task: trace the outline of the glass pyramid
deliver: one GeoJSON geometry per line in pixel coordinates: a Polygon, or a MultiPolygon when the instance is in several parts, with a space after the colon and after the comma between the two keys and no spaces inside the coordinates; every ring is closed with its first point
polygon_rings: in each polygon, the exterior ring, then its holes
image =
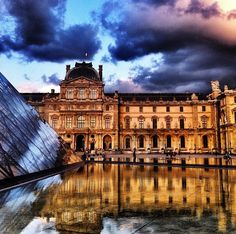
{"type": "Polygon", "coordinates": [[[44,121],[40,117],[37,112],[33,107],[26,103],[24,99],[5,77],[0,72],[0,179],[34,172],[54,167],[60,147],[60,143],[56,132],[44,121]]]}

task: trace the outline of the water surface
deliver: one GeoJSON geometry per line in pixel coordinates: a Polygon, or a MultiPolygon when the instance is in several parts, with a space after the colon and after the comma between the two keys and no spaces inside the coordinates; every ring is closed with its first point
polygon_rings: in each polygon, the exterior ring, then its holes
{"type": "Polygon", "coordinates": [[[236,233],[236,170],[203,169],[189,168],[184,169],[180,168],[144,166],[90,164],[76,171],[65,174],[12,190],[1,194],[0,223],[0,230],[4,233],[111,233],[228,233],[236,233]]]}

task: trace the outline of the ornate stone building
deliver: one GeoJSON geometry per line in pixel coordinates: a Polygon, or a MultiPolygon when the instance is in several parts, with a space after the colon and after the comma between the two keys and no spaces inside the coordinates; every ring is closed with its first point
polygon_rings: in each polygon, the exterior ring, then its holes
{"type": "Polygon", "coordinates": [[[212,93],[207,96],[199,93],[122,93],[117,92],[113,93],[104,93],[104,86],[102,74],[102,64],[97,71],[93,68],[92,63],[84,63],[76,63],[73,69],[67,64],[65,78],[60,85],[60,93],[55,93],[52,89],[52,93],[27,93],[23,94],[27,101],[37,109],[43,119],[45,119],[73,149],[80,151],[86,148],[93,150],[98,149],[132,151],[135,147],[138,151],[153,152],[160,152],[166,149],[175,150],[192,153],[209,153],[230,151],[232,153],[236,153],[236,89],[229,89],[226,85],[223,92],[221,89],[218,81],[212,81],[212,93]]]}

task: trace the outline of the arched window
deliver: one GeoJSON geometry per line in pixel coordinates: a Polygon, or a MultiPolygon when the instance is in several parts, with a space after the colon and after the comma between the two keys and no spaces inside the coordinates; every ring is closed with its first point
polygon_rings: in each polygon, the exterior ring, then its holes
{"type": "Polygon", "coordinates": [[[203,137],[203,148],[208,148],[208,137],[209,136],[205,135],[203,137]]]}
{"type": "Polygon", "coordinates": [[[152,138],[152,144],[153,148],[157,148],[158,146],[158,139],[157,135],[154,135],[152,138]]]}
{"type": "Polygon", "coordinates": [[[78,128],[84,128],[85,126],[85,117],[83,116],[79,116],[78,119],[78,123],[77,124],[78,128]]]}
{"type": "Polygon", "coordinates": [[[144,136],[139,136],[139,148],[144,148],[144,136]]]}
{"type": "Polygon", "coordinates": [[[180,148],[185,148],[185,138],[186,137],[182,136],[180,138],[180,148]]]}
{"type": "Polygon", "coordinates": [[[125,147],[126,149],[130,149],[131,147],[131,141],[130,137],[126,137],[125,142],[125,147]]]}
{"type": "Polygon", "coordinates": [[[167,148],[171,148],[171,136],[169,134],[166,139],[167,143],[167,148]]]}

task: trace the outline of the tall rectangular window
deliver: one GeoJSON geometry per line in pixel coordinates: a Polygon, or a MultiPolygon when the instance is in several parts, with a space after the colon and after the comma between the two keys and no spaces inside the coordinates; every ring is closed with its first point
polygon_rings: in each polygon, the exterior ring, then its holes
{"type": "Polygon", "coordinates": [[[139,128],[142,129],[144,128],[144,120],[145,119],[141,118],[139,120],[139,128]]]}
{"type": "Polygon", "coordinates": [[[52,128],[56,129],[57,128],[58,120],[58,119],[53,118],[52,121],[52,128]]]}
{"type": "Polygon", "coordinates": [[[66,98],[69,99],[73,99],[73,89],[67,89],[66,94],[66,98]]]}
{"type": "Polygon", "coordinates": [[[126,129],[130,129],[130,118],[126,118],[125,121],[125,127],[126,129]]]}
{"type": "Polygon", "coordinates": [[[96,124],[96,117],[95,116],[91,116],[90,121],[90,126],[91,128],[95,128],[96,124]]]}
{"type": "Polygon", "coordinates": [[[96,89],[92,89],[90,92],[90,98],[92,99],[96,99],[97,97],[97,93],[96,89]]]}
{"type": "Polygon", "coordinates": [[[180,120],[180,129],[184,129],[184,119],[180,119],[179,122],[180,120]]]}
{"type": "Polygon", "coordinates": [[[153,129],[157,129],[157,119],[153,119],[152,121],[153,125],[153,129]]]}
{"type": "Polygon", "coordinates": [[[236,103],[236,95],[234,98],[234,103],[236,103]]]}
{"type": "Polygon", "coordinates": [[[126,106],[126,112],[129,112],[130,110],[129,106],[126,106]]]}
{"type": "Polygon", "coordinates": [[[139,108],[139,112],[143,112],[143,107],[141,105],[139,108]]]}
{"type": "Polygon", "coordinates": [[[66,128],[72,128],[72,117],[66,117],[66,128]]]}
{"type": "Polygon", "coordinates": [[[156,106],[153,106],[153,112],[156,112],[156,106]]]}
{"type": "Polygon", "coordinates": [[[168,105],[166,108],[166,112],[170,112],[170,107],[168,105]]]}
{"type": "Polygon", "coordinates": [[[202,106],[202,112],[205,112],[206,110],[206,106],[202,106]]]}
{"type": "Polygon", "coordinates": [[[236,112],[234,112],[234,121],[236,125],[236,112]]]}
{"type": "Polygon", "coordinates": [[[180,106],[180,112],[183,112],[183,106],[180,106]]]}
{"type": "Polygon", "coordinates": [[[85,90],[83,89],[79,89],[79,99],[84,99],[85,97],[85,90]]]}
{"type": "Polygon", "coordinates": [[[110,123],[111,121],[109,117],[105,118],[105,129],[109,129],[110,127],[110,123]]]}
{"type": "Polygon", "coordinates": [[[85,126],[85,117],[83,116],[79,116],[77,122],[78,129],[79,128],[84,128],[85,126]]]}

